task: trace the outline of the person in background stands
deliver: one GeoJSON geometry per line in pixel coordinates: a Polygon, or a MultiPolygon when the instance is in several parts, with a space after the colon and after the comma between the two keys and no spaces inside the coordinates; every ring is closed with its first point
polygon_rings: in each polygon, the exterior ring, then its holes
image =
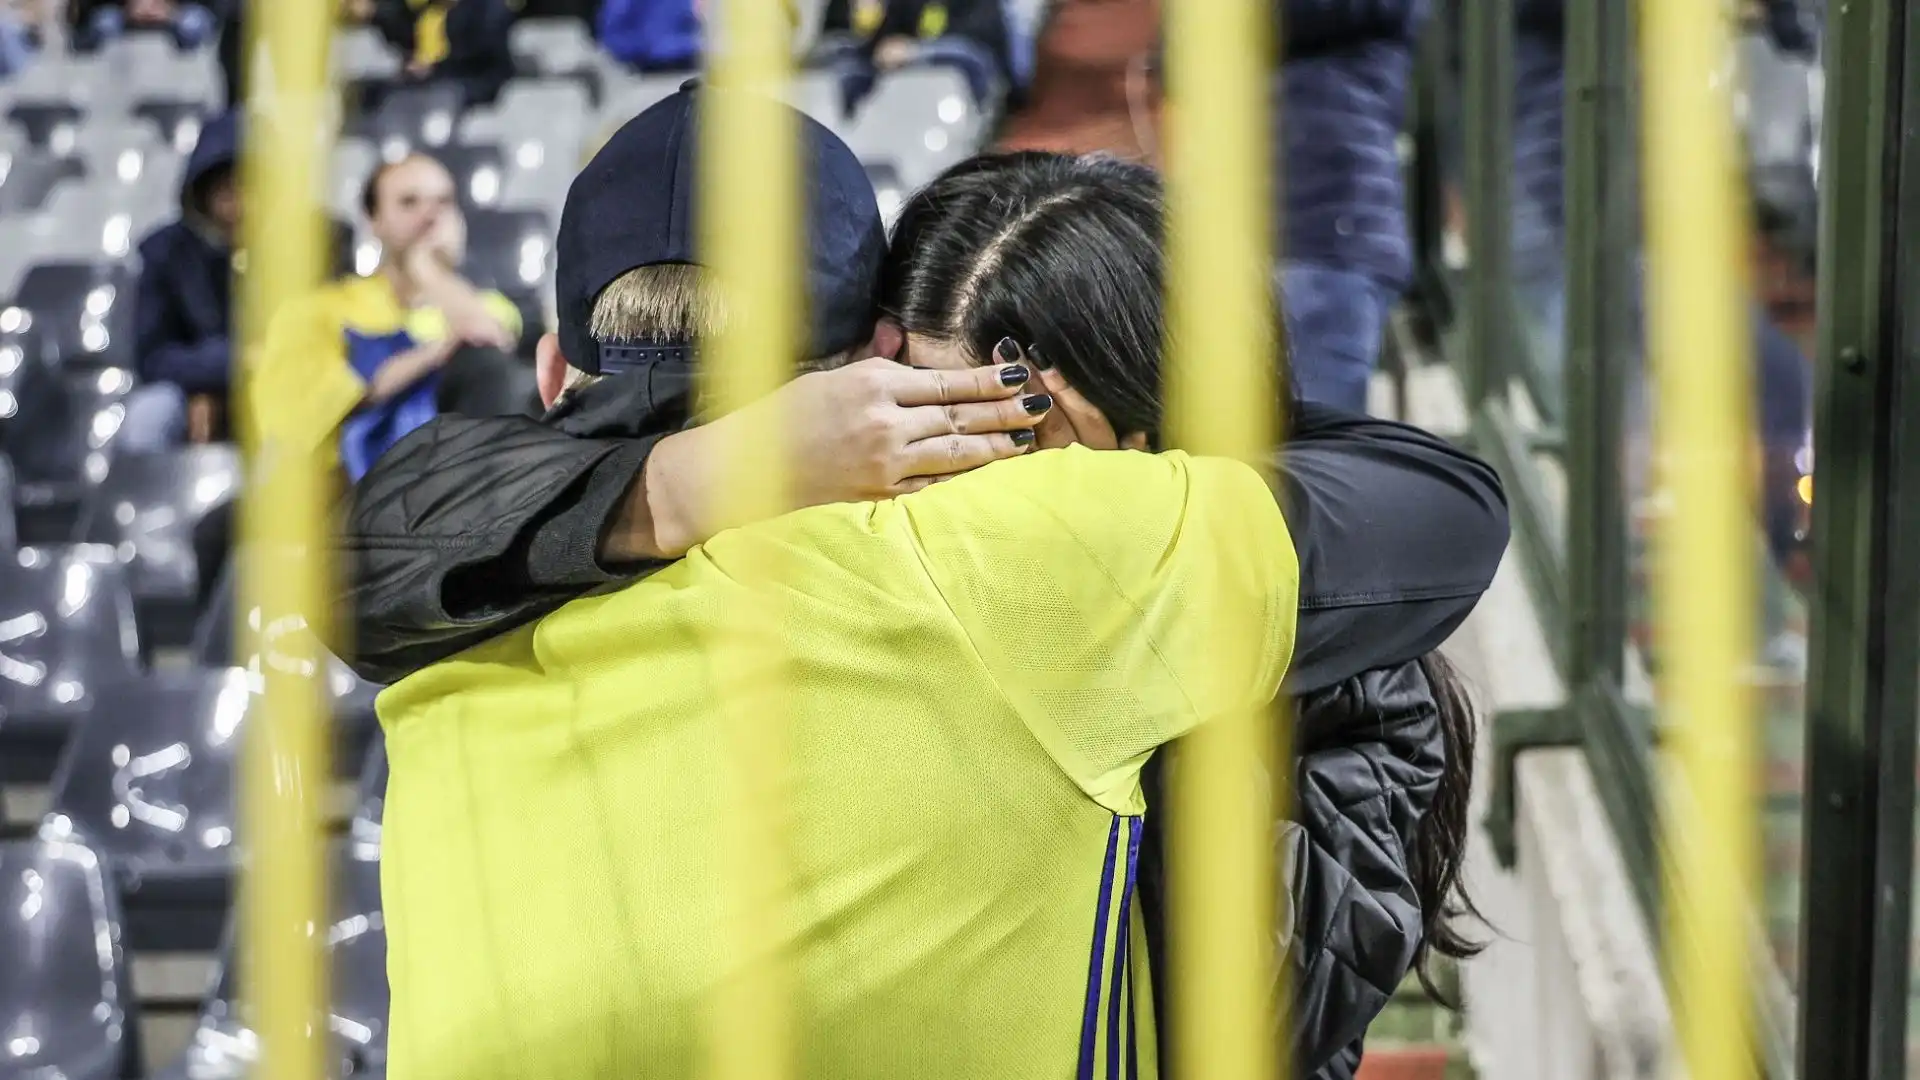
{"type": "Polygon", "coordinates": [[[702,4],[694,0],[604,0],[595,19],[595,36],[605,50],[624,65],[641,72],[690,71],[700,67],[705,48],[706,28],[702,4]]]}
{"type": "Polygon", "coordinates": [[[206,5],[178,0],[121,0],[107,3],[76,4],[74,10],[77,17],[75,46],[78,51],[91,51],[130,33],[155,32],[170,34],[178,48],[189,51],[211,42],[218,32],[218,19],[206,5]]]}
{"type": "Polygon", "coordinates": [[[509,36],[515,13],[507,0],[374,0],[369,21],[406,58],[403,85],[436,82],[457,84],[462,89],[465,105],[491,103],[514,72],[509,36]]]}
{"type": "Polygon", "coordinates": [[[512,301],[497,292],[477,290],[458,273],[465,247],[465,228],[448,171],[430,157],[415,155],[377,168],[363,188],[362,206],[382,254],[378,269],[369,276],[344,278],[274,315],[254,393],[302,400],[298,430],[275,430],[272,435],[310,450],[338,437],[340,464],[356,480],[390,445],[446,408],[484,416],[512,412],[531,406],[532,374],[512,353],[521,331],[521,316],[512,301]]]}
{"type": "Polygon", "coordinates": [[[995,83],[1015,93],[1027,83],[1015,70],[1010,32],[1001,0],[829,0],[824,17],[824,29],[830,33],[848,33],[862,42],[863,55],[877,76],[914,64],[949,65],[965,73],[976,100],[986,105],[992,99],[995,83]]]}
{"type": "Polygon", "coordinates": [[[206,124],[188,161],[182,181],[180,218],[151,233],[140,245],[141,269],[135,303],[135,364],[143,383],[130,394],[118,446],[129,452],[157,452],[189,440],[207,441],[219,436],[231,383],[231,333],[234,248],[243,208],[236,173],[240,131],[237,113],[229,111],[206,124]]]}

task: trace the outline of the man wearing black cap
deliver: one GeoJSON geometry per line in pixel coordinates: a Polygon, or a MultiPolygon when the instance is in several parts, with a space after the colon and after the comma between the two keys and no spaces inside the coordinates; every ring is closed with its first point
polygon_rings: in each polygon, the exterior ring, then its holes
{"type": "MultiPolygon", "coordinates": [[[[1008,461],[889,501],[822,505],[727,531],[648,578],[566,606],[407,678],[380,697],[390,765],[383,829],[383,879],[393,1019],[387,1074],[397,1080],[693,1075],[711,1039],[733,1037],[714,1010],[739,958],[728,929],[726,837],[736,773],[724,694],[759,686],[712,648],[715,635],[762,606],[783,628],[785,685],[778,717],[750,708],[739,720],[790,744],[781,801],[782,950],[791,960],[798,1074],[875,1080],[1119,1074],[1124,1059],[1155,1077],[1152,1018],[1130,915],[1144,809],[1139,770],[1154,748],[1212,717],[1270,701],[1291,656],[1298,568],[1285,522],[1259,473],[1236,460],[1067,448],[1008,461]],[[1244,606],[1245,648],[1216,648],[1215,618],[1244,606]]],[[[627,125],[573,186],[560,230],[562,336],[578,370],[607,377],[575,394],[584,411],[594,391],[638,378],[648,396],[686,379],[688,335],[728,316],[715,297],[682,288],[679,312],[661,308],[663,276],[688,272],[693,94],[684,94],[627,125]],[[636,210],[624,163],[649,159],[671,163],[653,197],[664,213],[636,210]]],[[[880,249],[879,216],[850,151],[805,123],[814,351],[858,350],[869,301],[841,290],[871,283],[853,264],[880,249]]]]}
{"type": "Polygon", "coordinates": [[[811,329],[803,376],[751,410],[692,430],[695,343],[727,318],[694,253],[695,93],[690,87],[625,124],[596,155],[569,189],[556,246],[559,333],[543,336],[536,351],[541,394],[551,409],[545,419],[438,417],[391,448],[355,489],[344,547],[349,582],[339,625],[353,644],[339,649],[367,677],[384,684],[545,613],[594,586],[632,577],[646,559],[673,558],[718,528],[704,497],[715,446],[766,430],[758,410],[776,411],[796,451],[792,492],[801,505],[885,498],[1023,451],[1047,405],[1013,365],[962,372],[918,371],[881,359],[899,351],[899,333],[876,329],[873,297],[886,237],[872,186],[847,145],[813,120],[798,118],[806,171],[804,284],[811,329]]]}

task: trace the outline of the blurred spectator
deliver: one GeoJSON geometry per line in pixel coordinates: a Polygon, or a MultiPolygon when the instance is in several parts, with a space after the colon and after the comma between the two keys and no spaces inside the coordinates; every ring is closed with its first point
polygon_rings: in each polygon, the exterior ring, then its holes
{"type": "Polygon", "coordinates": [[[602,0],[595,24],[595,36],[609,55],[629,67],[644,72],[690,70],[699,67],[705,46],[704,10],[699,0],[602,0]]]}
{"type": "Polygon", "coordinates": [[[342,279],[274,316],[260,372],[254,384],[255,407],[266,401],[300,401],[292,429],[268,426],[269,437],[316,449],[337,438],[340,460],[350,479],[357,479],[388,447],[443,409],[484,416],[526,410],[534,395],[532,369],[511,354],[522,327],[516,305],[498,292],[477,290],[457,272],[465,249],[465,227],[449,172],[431,157],[416,155],[377,168],[363,189],[362,207],[382,253],[378,269],[369,276],[342,279]]]}
{"type": "Polygon", "coordinates": [[[954,67],[966,75],[977,101],[990,103],[996,88],[1023,88],[1026,80],[1015,77],[1008,24],[1001,0],[829,0],[824,16],[824,30],[829,33],[849,33],[862,43],[862,53],[874,73],[883,74],[915,63],[954,67]]]}
{"type": "Polygon", "coordinates": [[[411,82],[450,82],[461,86],[467,105],[491,102],[515,72],[509,38],[514,15],[506,0],[371,0],[369,20],[406,59],[404,78],[411,82]]]}
{"type": "Polygon", "coordinates": [[[130,453],[161,451],[187,440],[206,441],[218,436],[230,386],[233,249],[242,211],[241,192],[236,179],[239,127],[236,113],[229,111],[204,126],[186,167],[182,184],[180,218],[149,235],[140,245],[141,269],[135,303],[135,363],[143,383],[129,396],[119,445],[130,453]]]}
{"type": "Polygon", "coordinates": [[[1052,0],[1035,46],[1034,69],[1025,99],[1008,117],[996,145],[1001,149],[1037,149],[1071,153],[1104,152],[1135,160],[1156,161],[1159,98],[1147,73],[1147,58],[1157,37],[1160,15],[1157,0],[1052,0]]]}
{"type": "Polygon", "coordinates": [[[185,50],[196,49],[214,40],[219,28],[215,13],[204,4],[180,0],[98,0],[74,5],[79,19],[76,25],[75,47],[81,51],[90,51],[130,33],[164,33],[170,35],[177,46],[185,50]]]}

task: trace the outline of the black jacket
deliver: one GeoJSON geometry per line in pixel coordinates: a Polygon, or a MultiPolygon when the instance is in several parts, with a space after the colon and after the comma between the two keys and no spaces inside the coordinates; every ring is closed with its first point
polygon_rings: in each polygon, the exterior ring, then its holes
{"type": "MultiPolygon", "coordinates": [[[[1301,565],[1301,610],[1288,686],[1300,699],[1298,812],[1277,834],[1297,917],[1288,944],[1296,1000],[1293,1041],[1299,1075],[1344,1080],[1357,1068],[1359,1039],[1407,970],[1421,927],[1406,861],[1413,827],[1427,811],[1443,758],[1434,702],[1413,663],[1451,635],[1489,584],[1508,540],[1505,496],[1492,469],[1434,436],[1403,425],[1303,405],[1283,455],[1283,502],[1301,565]]],[[[544,420],[439,418],[406,437],[378,461],[355,489],[343,544],[349,588],[338,625],[353,628],[360,648],[340,651],[368,680],[387,682],[539,616],[596,586],[646,572],[651,567],[601,567],[593,557],[598,538],[654,443],[680,426],[686,373],[655,370],[617,376],[587,388],[544,420]]],[[[1141,855],[1143,900],[1152,947],[1159,950],[1160,849],[1154,814],[1141,855]]]]}
{"type": "Polygon", "coordinates": [[[135,365],[143,381],[175,383],[188,393],[226,394],[231,376],[232,260],[230,248],[198,221],[205,209],[195,201],[203,197],[201,183],[217,172],[234,169],[239,149],[238,113],[230,111],[211,120],[203,130],[185,168],[181,188],[182,217],[161,227],[140,242],[141,268],[135,302],[135,365]]]}

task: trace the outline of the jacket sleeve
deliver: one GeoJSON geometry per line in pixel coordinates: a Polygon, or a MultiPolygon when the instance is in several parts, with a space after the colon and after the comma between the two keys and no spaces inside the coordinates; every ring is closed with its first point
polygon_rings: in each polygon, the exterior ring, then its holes
{"type": "Polygon", "coordinates": [[[1438,707],[1431,688],[1418,664],[1368,671],[1296,701],[1298,759],[1293,814],[1277,830],[1292,923],[1285,941],[1293,996],[1293,1040],[1299,1076],[1351,1075],[1328,1069],[1362,1038],[1410,970],[1424,924],[1409,857],[1415,830],[1431,809],[1446,758],[1437,736],[1438,707]]]}
{"type": "Polygon", "coordinates": [[[170,307],[176,300],[167,283],[168,267],[163,260],[141,270],[135,300],[135,354],[137,368],[146,380],[174,383],[190,393],[227,391],[230,381],[231,350],[226,335],[191,341],[170,307]]]}
{"type": "Polygon", "coordinates": [[[1490,466],[1436,436],[1410,426],[1303,403],[1295,409],[1294,431],[1281,454],[1281,498],[1301,564],[1300,612],[1294,656],[1286,684],[1293,693],[1308,693],[1360,672],[1415,660],[1441,645],[1466,618],[1490,584],[1509,540],[1508,509],[1500,479],[1490,466]]]}
{"type": "Polygon", "coordinates": [[[333,645],[360,676],[385,684],[535,618],[601,584],[645,574],[657,564],[604,568],[594,556],[602,529],[660,436],[623,441],[576,438],[522,417],[475,419],[442,415],[406,437],[379,459],[351,493],[339,546],[346,582],[334,624],[350,636],[333,645]]]}

